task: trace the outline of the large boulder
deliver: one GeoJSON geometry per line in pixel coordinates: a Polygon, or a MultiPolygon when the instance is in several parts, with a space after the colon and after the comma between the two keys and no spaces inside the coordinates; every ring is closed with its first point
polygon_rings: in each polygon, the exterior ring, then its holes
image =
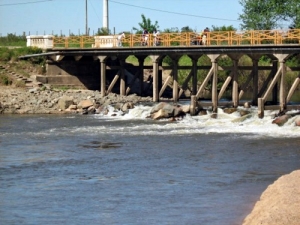
{"type": "Polygon", "coordinates": [[[170,105],[171,104],[169,104],[165,102],[161,102],[153,106],[150,112],[150,114],[152,114],[159,111],[159,110],[164,108],[170,105]]]}
{"type": "Polygon", "coordinates": [[[255,205],[252,211],[244,220],[243,225],[300,225],[300,170],[297,170],[289,174],[282,176],[266,189],[261,196],[259,201],[255,205]]]}
{"type": "Polygon", "coordinates": [[[286,114],[281,116],[280,116],[273,120],[272,123],[273,124],[277,124],[279,126],[283,126],[291,117],[291,115],[286,114]]]}
{"type": "Polygon", "coordinates": [[[155,120],[166,118],[170,118],[170,116],[168,112],[169,111],[163,110],[165,109],[160,109],[160,110],[152,114],[151,113],[151,117],[154,121],[155,120]]]}
{"type": "Polygon", "coordinates": [[[66,110],[70,105],[73,105],[73,98],[69,96],[62,96],[58,101],[58,108],[62,110],[66,110]]]}

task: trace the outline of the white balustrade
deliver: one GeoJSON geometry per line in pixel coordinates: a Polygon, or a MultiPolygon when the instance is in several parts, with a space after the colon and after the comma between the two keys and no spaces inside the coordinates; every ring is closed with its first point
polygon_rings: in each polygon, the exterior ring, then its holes
{"type": "Polygon", "coordinates": [[[36,47],[40,48],[45,49],[53,48],[53,35],[31,35],[26,37],[27,39],[27,47],[36,47]]]}
{"type": "Polygon", "coordinates": [[[95,48],[107,48],[105,47],[109,48],[116,47],[117,45],[117,36],[111,35],[107,35],[109,36],[96,36],[94,37],[95,41],[95,45],[94,43],[92,47],[95,48]]]}

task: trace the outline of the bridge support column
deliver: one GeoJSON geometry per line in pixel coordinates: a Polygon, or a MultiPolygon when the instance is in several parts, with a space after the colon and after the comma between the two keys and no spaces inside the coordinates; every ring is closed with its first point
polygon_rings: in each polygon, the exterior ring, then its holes
{"type": "Polygon", "coordinates": [[[106,94],[106,62],[107,56],[98,56],[98,58],[100,62],[100,87],[101,97],[104,97],[106,94]]]}
{"type": "MultiPolygon", "coordinates": [[[[277,104],[278,98],[278,83],[275,83],[274,87],[272,91],[272,104],[277,104]]],[[[278,62],[277,60],[273,60],[272,75],[272,79],[274,79],[276,72],[278,68],[278,62]]]]}
{"type": "Polygon", "coordinates": [[[158,83],[159,97],[160,99],[160,91],[162,90],[163,76],[162,64],[162,60],[161,57],[160,57],[158,65],[158,83]]]}
{"type": "Polygon", "coordinates": [[[152,55],[151,57],[153,65],[153,101],[155,102],[159,102],[159,96],[158,79],[158,70],[159,56],[157,55],[152,55]]]}
{"type": "Polygon", "coordinates": [[[140,96],[144,96],[144,62],[145,56],[135,56],[138,58],[139,66],[138,70],[139,72],[139,90],[140,96]]]}
{"type": "Polygon", "coordinates": [[[124,95],[122,96],[126,95],[126,87],[125,72],[125,58],[119,58],[120,66],[120,95],[124,95]]]}
{"type": "Polygon", "coordinates": [[[232,89],[232,97],[233,107],[237,108],[239,104],[239,100],[238,83],[238,62],[242,55],[238,54],[229,54],[230,58],[233,59],[233,67],[232,76],[233,80],[232,89]]]}
{"type": "Polygon", "coordinates": [[[217,87],[218,69],[217,59],[220,55],[218,54],[208,54],[210,55],[206,55],[211,59],[213,72],[212,83],[212,111],[213,113],[217,113],[218,109],[218,96],[217,87]]]}
{"type": "Polygon", "coordinates": [[[191,70],[192,74],[192,95],[196,95],[197,93],[197,84],[198,80],[197,77],[197,63],[198,59],[202,56],[200,55],[197,56],[193,55],[189,55],[189,56],[192,60],[192,72],[191,70]]]}
{"type": "Polygon", "coordinates": [[[173,64],[173,70],[172,68],[173,76],[173,101],[176,102],[178,101],[179,95],[178,86],[179,88],[178,81],[178,61],[180,57],[175,55],[171,56],[170,56],[172,60],[173,64]]]}
{"type": "Polygon", "coordinates": [[[280,91],[279,96],[280,106],[280,110],[281,112],[286,109],[286,83],[285,79],[286,73],[286,66],[285,61],[288,56],[287,54],[274,54],[274,56],[278,58],[280,65],[281,74],[280,83],[280,91]]]}
{"type": "Polygon", "coordinates": [[[256,58],[252,58],[253,66],[253,74],[252,72],[253,80],[253,87],[252,100],[252,104],[254,105],[258,105],[258,60],[260,59],[256,58]]]}
{"type": "Polygon", "coordinates": [[[196,95],[197,93],[197,81],[198,83],[197,74],[197,61],[199,60],[195,59],[192,59],[192,71],[193,75],[192,82],[192,95],[196,95]]]}

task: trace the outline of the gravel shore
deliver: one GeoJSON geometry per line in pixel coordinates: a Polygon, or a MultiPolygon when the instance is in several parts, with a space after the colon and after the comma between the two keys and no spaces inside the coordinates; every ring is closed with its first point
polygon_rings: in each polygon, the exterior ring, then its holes
{"type": "Polygon", "coordinates": [[[69,113],[84,113],[88,112],[93,113],[97,113],[97,109],[101,109],[106,106],[111,105],[121,107],[126,103],[137,104],[143,102],[152,102],[152,98],[148,97],[140,97],[136,95],[122,96],[112,93],[102,98],[99,91],[83,90],[59,90],[43,87],[35,87],[30,89],[24,88],[18,88],[7,86],[1,86],[0,99],[0,113],[7,114],[46,114],[69,113]]]}

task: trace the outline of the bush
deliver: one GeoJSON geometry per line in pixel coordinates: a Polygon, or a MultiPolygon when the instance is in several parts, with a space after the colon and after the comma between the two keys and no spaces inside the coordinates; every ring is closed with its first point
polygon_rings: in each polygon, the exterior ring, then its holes
{"type": "Polygon", "coordinates": [[[0,75],[0,84],[5,85],[7,86],[12,84],[12,81],[8,76],[4,75],[0,75]]]}

